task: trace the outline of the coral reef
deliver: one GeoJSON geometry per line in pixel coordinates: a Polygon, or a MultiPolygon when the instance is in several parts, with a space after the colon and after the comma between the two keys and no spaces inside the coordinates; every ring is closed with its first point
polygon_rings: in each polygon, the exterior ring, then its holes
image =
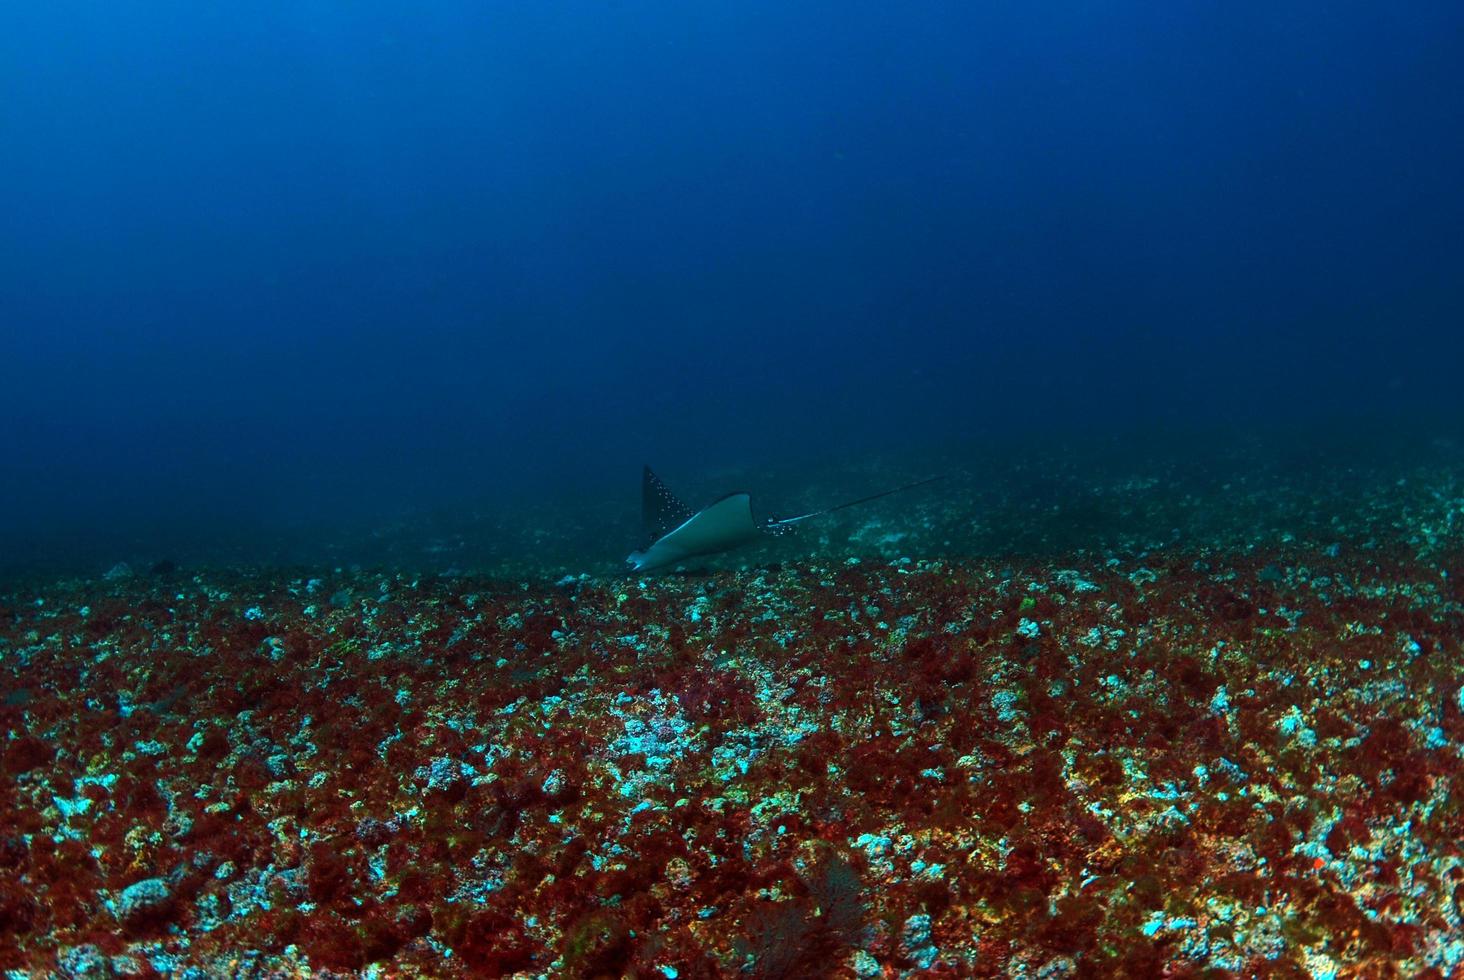
{"type": "Polygon", "coordinates": [[[239,570],[63,581],[0,595],[0,968],[14,975],[315,975],[652,977],[1057,976],[1088,974],[1450,975],[1464,967],[1464,799],[1459,788],[1464,737],[1464,556],[1447,536],[1426,546],[1266,547],[1004,561],[824,560],[696,577],[567,579],[557,585],[337,571],[305,577],[239,570]]]}
{"type": "MultiPolygon", "coordinates": [[[[1002,480],[954,481],[892,513],[876,508],[710,571],[646,579],[566,562],[589,549],[566,534],[625,530],[615,517],[521,525],[477,574],[241,565],[109,556],[88,579],[36,572],[0,586],[0,969],[6,976],[861,977],[1158,975],[1449,976],[1464,972],[1464,654],[1464,496],[1453,450],[1413,466],[1382,453],[1337,470],[1287,467],[1291,454],[1209,446],[1203,459],[1147,465],[1060,456],[1006,467],[1002,480]]],[[[408,568],[424,529],[387,535],[381,567],[408,568]]]]}

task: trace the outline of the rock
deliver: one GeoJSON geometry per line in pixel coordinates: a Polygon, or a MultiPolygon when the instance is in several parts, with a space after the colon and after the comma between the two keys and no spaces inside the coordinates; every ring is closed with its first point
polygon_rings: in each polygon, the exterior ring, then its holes
{"type": "Polygon", "coordinates": [[[134,577],[134,572],[130,565],[125,562],[118,562],[101,577],[106,581],[113,582],[123,581],[134,577]]]}
{"type": "Polygon", "coordinates": [[[869,980],[882,976],[883,972],[878,960],[866,951],[861,949],[854,952],[851,956],[847,964],[854,974],[862,980],[869,980]]]}
{"type": "Polygon", "coordinates": [[[57,957],[62,975],[70,980],[104,980],[115,975],[110,962],[96,945],[86,944],[65,950],[57,957]]]}
{"type": "Polygon", "coordinates": [[[171,888],[167,881],[161,878],[149,878],[137,882],[123,890],[117,901],[115,912],[117,919],[124,924],[135,926],[166,915],[173,901],[171,888]]]}

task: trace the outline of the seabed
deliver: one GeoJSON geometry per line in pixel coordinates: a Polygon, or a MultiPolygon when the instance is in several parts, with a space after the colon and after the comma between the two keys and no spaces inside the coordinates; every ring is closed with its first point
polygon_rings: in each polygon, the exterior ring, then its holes
{"type": "Polygon", "coordinates": [[[1164,478],[1109,480],[1084,499],[1160,516],[1144,532],[1083,547],[1024,539],[999,557],[931,557],[953,513],[1000,512],[953,496],[849,519],[804,555],[759,556],[688,576],[431,574],[341,569],[208,568],[14,583],[0,597],[0,965],[11,976],[749,977],[1452,976],[1464,969],[1464,492],[1453,464],[1339,488],[1346,509],[1309,490],[1236,483],[1208,498],[1164,493],[1164,478]],[[1231,523],[1214,513],[1217,501],[1253,511],[1231,523]],[[905,520],[930,535],[893,533],[905,520]]]}

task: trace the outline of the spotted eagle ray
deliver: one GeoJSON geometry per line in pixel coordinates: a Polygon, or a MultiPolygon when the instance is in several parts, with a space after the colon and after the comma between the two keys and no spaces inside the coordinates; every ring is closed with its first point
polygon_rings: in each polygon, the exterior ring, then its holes
{"type": "Polygon", "coordinates": [[[759,522],[753,517],[750,493],[743,491],[729,493],[695,513],[673,494],[647,465],[643,470],[642,493],[642,512],[646,542],[643,548],[630,554],[626,561],[632,570],[644,572],[659,570],[691,558],[721,553],[750,543],[765,536],[784,533],[801,522],[927,484],[942,478],[936,476],[794,517],[759,522]]]}

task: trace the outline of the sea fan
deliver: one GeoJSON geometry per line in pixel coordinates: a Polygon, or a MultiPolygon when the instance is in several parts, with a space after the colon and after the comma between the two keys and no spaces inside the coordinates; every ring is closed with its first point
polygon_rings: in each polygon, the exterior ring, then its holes
{"type": "Polygon", "coordinates": [[[808,894],[785,901],[760,904],[746,919],[746,933],[735,945],[744,975],[762,980],[829,976],[840,961],[841,955],[859,936],[865,914],[860,877],[848,861],[836,854],[827,854],[808,867],[799,877],[808,894]]]}

